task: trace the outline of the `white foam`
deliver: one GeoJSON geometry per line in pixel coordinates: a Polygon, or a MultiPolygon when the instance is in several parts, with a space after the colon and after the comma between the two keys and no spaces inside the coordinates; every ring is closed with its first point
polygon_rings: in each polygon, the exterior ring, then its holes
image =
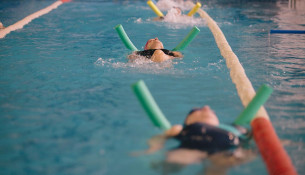
{"type": "Polygon", "coordinates": [[[159,63],[154,62],[146,58],[138,55],[136,59],[130,59],[126,62],[121,62],[116,60],[119,60],[115,58],[106,58],[108,59],[98,58],[97,60],[94,64],[97,66],[100,66],[108,68],[120,69],[123,72],[127,72],[125,71],[132,72],[148,73],[161,74],[169,74],[173,75],[178,74],[183,74],[183,71],[175,69],[173,65],[178,64],[178,63],[172,60],[169,60],[159,63]]]}
{"type": "Polygon", "coordinates": [[[135,20],[135,23],[142,23],[142,18],[139,18],[135,20]]]}
{"type": "Polygon", "coordinates": [[[174,28],[180,28],[190,26],[206,26],[206,23],[204,19],[202,18],[196,18],[192,16],[191,17],[186,15],[176,15],[176,10],[172,9],[169,9],[163,21],[167,23],[169,23],[169,27],[174,28]]]}
{"type": "Polygon", "coordinates": [[[159,0],[156,5],[160,10],[168,10],[172,8],[173,7],[178,7],[183,10],[188,10],[192,9],[193,6],[191,4],[184,2],[186,1],[180,0],[159,0]]]}

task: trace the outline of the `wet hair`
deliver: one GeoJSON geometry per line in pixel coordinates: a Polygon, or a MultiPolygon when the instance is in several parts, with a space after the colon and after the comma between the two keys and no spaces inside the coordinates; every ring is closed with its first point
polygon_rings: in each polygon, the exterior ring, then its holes
{"type": "Polygon", "coordinates": [[[185,128],[186,124],[186,120],[188,119],[189,115],[190,115],[195,112],[201,109],[202,108],[193,108],[193,109],[188,112],[190,113],[188,113],[183,125],[185,128]]]}
{"type": "Polygon", "coordinates": [[[194,108],[191,110],[190,111],[187,116],[188,116],[193,113],[201,109],[202,108],[194,108]]]}

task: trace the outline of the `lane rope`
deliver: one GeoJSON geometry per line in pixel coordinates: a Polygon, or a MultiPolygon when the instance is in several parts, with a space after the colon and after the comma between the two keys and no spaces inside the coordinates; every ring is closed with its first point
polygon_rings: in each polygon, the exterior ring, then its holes
{"type": "MultiPolygon", "coordinates": [[[[291,161],[289,156],[285,150],[282,146],[278,137],[272,125],[268,115],[263,105],[256,114],[251,123],[254,135],[254,139],[259,148],[264,160],[270,175],[276,175],[280,174],[285,175],[298,175],[291,161]]],[[[218,47],[222,55],[226,61],[227,66],[230,71],[230,74],[232,81],[235,85],[239,96],[245,108],[251,103],[251,100],[256,94],[250,81],[246,75],[244,70],[237,57],[232,50],[226,39],[224,35],[216,23],[206,12],[199,8],[198,12],[202,18],[206,19],[208,26],[213,34],[218,47]]],[[[238,120],[234,121],[238,123],[243,123],[248,121],[238,120]]],[[[271,90],[267,90],[267,95],[272,92],[269,91],[271,90]]],[[[250,115],[251,111],[247,111],[250,115]]],[[[262,99],[263,102],[265,99],[262,99]]],[[[188,2],[192,4],[192,2],[188,2]]]]}
{"type": "Polygon", "coordinates": [[[36,12],[28,16],[12,25],[9,26],[1,30],[0,31],[0,39],[5,37],[5,36],[11,32],[22,28],[33,20],[39,17],[48,13],[54,9],[55,9],[59,6],[63,4],[65,2],[60,1],[56,1],[56,2],[47,7],[36,12]]]}
{"type": "MultiPolygon", "coordinates": [[[[204,10],[200,9],[197,12],[202,18],[206,20],[207,24],[213,35],[215,39],[217,45],[221,53],[221,54],[226,61],[227,66],[230,72],[230,76],[232,80],[232,81],[235,85],[239,96],[244,107],[248,106],[248,105],[256,93],[250,81],[246,75],[244,69],[240,63],[238,58],[232,50],[223,33],[217,24],[204,10]]],[[[263,117],[269,120],[269,117],[264,107],[262,106],[257,112],[255,117],[263,117]]],[[[190,3],[190,5],[194,5],[191,1],[186,3],[190,3]]]]}

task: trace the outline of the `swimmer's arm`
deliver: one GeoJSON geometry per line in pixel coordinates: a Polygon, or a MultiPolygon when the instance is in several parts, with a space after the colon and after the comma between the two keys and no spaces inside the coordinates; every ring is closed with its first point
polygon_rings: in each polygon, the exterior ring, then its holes
{"type": "Polygon", "coordinates": [[[174,57],[179,58],[183,58],[183,54],[180,52],[176,51],[172,51],[172,52],[174,55],[174,57]]]}
{"type": "Polygon", "coordinates": [[[139,156],[149,154],[151,154],[163,148],[163,146],[165,143],[167,139],[166,135],[164,134],[160,135],[157,135],[149,139],[148,142],[149,148],[147,150],[141,151],[132,152],[131,155],[134,156],[139,156]]]}
{"type": "Polygon", "coordinates": [[[163,148],[164,145],[167,139],[173,137],[177,136],[182,130],[182,125],[173,125],[169,130],[165,131],[165,133],[164,134],[155,136],[151,138],[148,142],[149,148],[146,152],[148,154],[153,153],[163,148]]]}
{"type": "Polygon", "coordinates": [[[182,125],[175,125],[173,126],[169,129],[165,131],[166,138],[167,137],[174,137],[178,135],[180,135],[178,134],[182,131],[183,127],[182,125]]]}
{"type": "Polygon", "coordinates": [[[134,52],[126,57],[129,59],[136,59],[137,57],[137,51],[134,52]]]}
{"type": "Polygon", "coordinates": [[[159,135],[152,137],[153,138],[149,139],[148,144],[149,148],[144,152],[147,154],[151,154],[163,148],[164,145],[167,139],[166,135],[164,134],[160,135],[159,135]]]}
{"type": "Polygon", "coordinates": [[[160,21],[164,20],[164,17],[158,17],[160,16],[156,17],[152,20],[155,21],[160,21]]]}

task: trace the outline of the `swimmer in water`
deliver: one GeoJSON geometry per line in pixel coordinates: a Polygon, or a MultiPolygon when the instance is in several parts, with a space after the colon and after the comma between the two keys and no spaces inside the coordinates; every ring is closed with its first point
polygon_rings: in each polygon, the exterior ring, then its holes
{"type": "Polygon", "coordinates": [[[143,51],[136,51],[129,55],[128,56],[129,59],[135,59],[139,57],[137,56],[142,56],[147,58],[155,62],[162,62],[170,59],[177,58],[181,58],[183,57],[182,53],[181,53],[177,51],[172,51],[165,49],[164,48],[163,43],[157,38],[153,39],[148,40],[145,46],[143,51]]]}
{"type": "MultiPolygon", "coordinates": [[[[191,110],[184,122],[184,125],[174,125],[162,135],[156,136],[149,140],[149,144],[150,148],[145,153],[152,153],[162,148],[165,143],[165,141],[171,138],[178,140],[181,144],[172,150],[168,151],[165,162],[161,163],[161,166],[169,171],[175,171],[178,169],[189,164],[197,163],[201,162],[205,159],[210,159],[211,164],[204,169],[202,173],[207,174],[221,175],[226,174],[226,171],[231,167],[248,161],[254,158],[256,154],[251,150],[246,150],[241,147],[242,139],[230,132],[222,129],[218,127],[219,121],[213,110],[211,110],[209,106],[203,106],[205,107],[191,110]],[[168,170],[173,168],[174,164],[176,170],[168,170]]],[[[245,134],[247,133],[246,129],[240,127],[236,127],[241,133],[245,134]]]]}
{"type": "Polygon", "coordinates": [[[153,20],[156,21],[161,21],[165,19],[165,18],[169,16],[172,17],[177,17],[175,18],[182,16],[182,10],[178,7],[172,7],[167,13],[167,15],[165,17],[163,16],[160,17],[160,16],[154,18],[153,20]]]}

